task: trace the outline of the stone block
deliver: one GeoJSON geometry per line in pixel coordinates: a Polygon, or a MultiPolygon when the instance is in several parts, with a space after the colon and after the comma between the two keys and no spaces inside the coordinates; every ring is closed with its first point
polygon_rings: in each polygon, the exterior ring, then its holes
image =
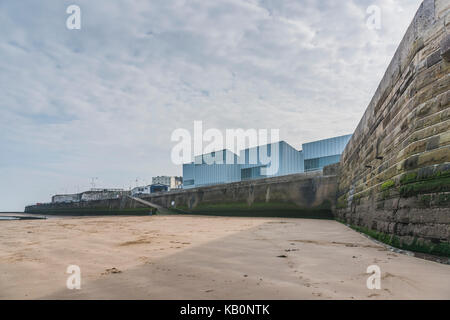
{"type": "Polygon", "coordinates": [[[450,62],[450,34],[447,34],[443,39],[440,44],[440,54],[442,58],[448,62],[450,62]]]}
{"type": "Polygon", "coordinates": [[[441,52],[440,50],[433,53],[427,58],[426,63],[427,68],[429,68],[441,61],[443,57],[442,58],[441,52]]]}

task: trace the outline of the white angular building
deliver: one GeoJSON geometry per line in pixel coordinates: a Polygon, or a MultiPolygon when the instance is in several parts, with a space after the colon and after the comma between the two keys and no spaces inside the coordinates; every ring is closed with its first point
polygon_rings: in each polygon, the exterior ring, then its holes
{"type": "Polygon", "coordinates": [[[336,137],[308,143],[302,145],[303,150],[297,150],[293,147],[284,141],[269,144],[241,150],[239,156],[228,150],[224,150],[213,152],[207,154],[196,156],[194,162],[183,165],[183,188],[187,189],[204,186],[236,182],[269,177],[283,176],[293,174],[321,170],[324,166],[335,163],[340,162],[340,156],[349,140],[351,135],[336,137]]]}

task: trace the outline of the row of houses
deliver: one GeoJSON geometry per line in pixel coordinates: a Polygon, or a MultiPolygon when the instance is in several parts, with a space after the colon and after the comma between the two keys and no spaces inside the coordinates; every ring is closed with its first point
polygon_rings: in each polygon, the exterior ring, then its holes
{"type": "Polygon", "coordinates": [[[326,166],[340,161],[340,157],[347,144],[351,137],[351,134],[302,144],[302,150],[297,150],[293,147],[284,141],[269,144],[241,150],[238,155],[228,150],[223,150],[196,156],[193,162],[183,165],[183,188],[188,189],[197,187],[271,177],[321,170],[326,166]]]}
{"type": "Polygon", "coordinates": [[[68,194],[54,195],[52,198],[52,203],[66,203],[87,201],[98,200],[102,200],[113,199],[118,198],[124,195],[128,195],[131,193],[122,189],[93,189],[80,193],[72,194],[68,194]]]}
{"type": "Polygon", "coordinates": [[[128,191],[121,189],[91,189],[82,193],[53,195],[52,199],[52,203],[67,203],[87,201],[115,199],[127,195],[135,196],[160,192],[165,192],[174,189],[178,189],[182,187],[182,177],[170,176],[158,176],[152,178],[152,184],[150,185],[136,187],[128,191]]]}

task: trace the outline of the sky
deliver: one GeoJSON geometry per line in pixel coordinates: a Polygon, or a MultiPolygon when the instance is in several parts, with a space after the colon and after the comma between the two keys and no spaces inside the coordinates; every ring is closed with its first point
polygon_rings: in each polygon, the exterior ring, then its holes
{"type": "Polygon", "coordinates": [[[180,127],[193,132],[194,121],[202,120],[204,129],[280,129],[280,138],[298,149],[306,142],[352,133],[360,120],[421,1],[417,0],[161,0],[73,0],[69,1],[53,0],[0,0],[0,211],[23,211],[25,205],[49,201],[52,194],[84,191],[92,187],[92,177],[96,187],[127,188],[150,183],[153,175],[182,175],[182,167],[171,162],[171,150],[177,144],[170,140],[172,132],[180,127]],[[81,8],[81,30],[71,30],[66,27],[67,7],[74,4],[81,8]],[[368,28],[367,21],[372,15],[366,11],[371,4],[380,8],[380,28],[368,28]]]}

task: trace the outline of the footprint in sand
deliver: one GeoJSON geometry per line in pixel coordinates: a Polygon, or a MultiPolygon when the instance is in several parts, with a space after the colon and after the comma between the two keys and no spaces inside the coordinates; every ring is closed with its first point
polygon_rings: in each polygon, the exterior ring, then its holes
{"type": "Polygon", "coordinates": [[[113,268],[105,269],[105,272],[102,273],[102,275],[115,274],[122,273],[122,271],[114,267],[113,268]]]}

